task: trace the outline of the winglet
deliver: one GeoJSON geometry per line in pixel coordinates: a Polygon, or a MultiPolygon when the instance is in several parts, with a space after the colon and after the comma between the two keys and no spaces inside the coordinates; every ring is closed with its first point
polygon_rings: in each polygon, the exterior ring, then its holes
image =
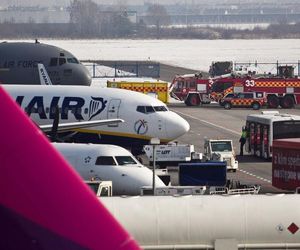
{"type": "Polygon", "coordinates": [[[0,86],[0,116],[4,118],[0,123],[0,234],[0,249],[126,249],[140,249],[136,243],[97,199],[91,190],[84,184],[79,176],[50,144],[45,136],[29,119],[26,115],[0,86]]]}
{"type": "Polygon", "coordinates": [[[37,65],[38,67],[40,82],[41,85],[53,85],[49,76],[43,64],[39,63],[37,65]]]}

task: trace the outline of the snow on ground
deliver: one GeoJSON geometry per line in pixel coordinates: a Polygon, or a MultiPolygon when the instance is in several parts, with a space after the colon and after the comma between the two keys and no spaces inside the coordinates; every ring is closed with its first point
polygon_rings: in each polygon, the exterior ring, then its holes
{"type": "Polygon", "coordinates": [[[268,40],[264,39],[258,40],[182,40],[91,40],[46,40],[40,39],[40,42],[57,46],[67,50],[74,54],[79,60],[124,60],[133,61],[140,60],[145,61],[149,60],[197,70],[207,71],[212,61],[220,61],[229,60],[241,62],[270,62],[274,63],[278,60],[280,62],[288,63],[298,62],[300,59],[300,39],[272,39],[268,40]]]}

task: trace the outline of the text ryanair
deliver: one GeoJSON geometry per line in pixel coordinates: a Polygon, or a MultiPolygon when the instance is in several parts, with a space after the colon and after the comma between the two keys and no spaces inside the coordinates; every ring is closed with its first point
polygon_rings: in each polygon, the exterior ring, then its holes
{"type": "Polygon", "coordinates": [[[81,97],[67,96],[63,97],[53,96],[49,104],[46,104],[43,96],[35,96],[31,98],[27,105],[24,105],[25,96],[17,96],[16,101],[20,106],[24,108],[25,112],[30,116],[32,114],[38,114],[40,119],[55,119],[56,107],[59,107],[61,120],[68,120],[70,114],[74,116],[76,120],[90,120],[94,117],[101,113],[106,107],[107,101],[100,97],[91,97],[91,100],[86,104],[87,100],[81,97]],[[87,115],[89,119],[84,119],[83,113],[87,115]]]}

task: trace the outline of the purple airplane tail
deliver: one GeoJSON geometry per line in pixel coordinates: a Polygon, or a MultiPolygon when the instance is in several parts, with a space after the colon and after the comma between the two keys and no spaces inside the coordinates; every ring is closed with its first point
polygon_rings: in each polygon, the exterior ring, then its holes
{"type": "Polygon", "coordinates": [[[30,120],[18,106],[5,92],[1,86],[0,87],[0,171],[0,249],[45,249],[49,250],[72,249],[139,249],[137,244],[98,200],[92,191],[82,181],[80,177],[63,158],[51,145],[43,134],[30,120]]]}

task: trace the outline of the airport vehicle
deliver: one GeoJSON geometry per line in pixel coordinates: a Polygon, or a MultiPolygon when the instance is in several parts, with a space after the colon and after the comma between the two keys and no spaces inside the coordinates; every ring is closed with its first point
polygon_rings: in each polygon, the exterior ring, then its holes
{"type": "Polygon", "coordinates": [[[239,74],[236,72],[211,78],[203,78],[201,74],[177,76],[174,79],[170,87],[170,93],[172,97],[184,101],[187,106],[195,106],[203,103],[207,103],[213,100],[218,102],[225,96],[230,93],[249,92],[265,92],[267,100],[268,107],[273,108],[277,108],[279,105],[283,108],[291,108],[300,103],[300,79],[294,75],[292,66],[278,66],[278,75],[270,75],[258,76],[251,74],[239,74]]]}
{"type": "Polygon", "coordinates": [[[299,212],[300,200],[298,194],[256,195],[250,195],[202,195],[176,196],[143,196],[134,198],[110,197],[104,197],[100,199],[105,205],[120,222],[133,236],[139,243],[143,249],[213,249],[217,250],[256,249],[300,249],[300,216],[299,212]]]}
{"type": "MultiPolygon", "coordinates": [[[[113,195],[139,195],[141,187],[152,185],[153,175],[152,171],[138,162],[132,154],[127,150],[121,147],[113,145],[80,144],[78,143],[53,143],[53,145],[65,158],[81,176],[85,180],[93,180],[112,181],[113,189],[113,195]]],[[[165,187],[164,183],[156,175],[156,183],[157,187],[165,187]]]]}
{"type": "Polygon", "coordinates": [[[168,84],[167,82],[157,81],[132,81],[107,81],[107,87],[125,89],[140,92],[151,96],[156,98],[165,103],[169,103],[169,95],[168,84]]]}
{"type": "MultiPolygon", "coordinates": [[[[161,167],[172,166],[176,166],[180,163],[189,162],[198,162],[202,160],[202,153],[195,152],[194,145],[188,144],[183,144],[171,143],[173,144],[160,145],[156,145],[155,148],[155,161],[157,165],[161,167]]],[[[145,145],[144,147],[144,151],[151,165],[153,164],[153,145],[145,145]]]]}
{"type": "Polygon", "coordinates": [[[214,139],[205,139],[204,146],[204,150],[203,159],[207,161],[222,161],[226,162],[227,168],[227,170],[235,172],[238,168],[238,162],[235,157],[235,153],[233,149],[233,145],[232,140],[228,140],[222,139],[218,140],[214,139]]]}
{"type": "Polygon", "coordinates": [[[285,190],[289,190],[294,191],[298,189],[299,193],[300,181],[300,175],[299,177],[300,169],[300,138],[290,138],[286,139],[278,139],[273,141],[272,152],[273,155],[272,160],[272,185],[278,188],[285,190]]]}
{"type": "Polygon", "coordinates": [[[193,163],[183,163],[179,164],[179,168],[178,172],[179,178],[179,185],[182,186],[225,186],[227,182],[227,169],[226,162],[214,161],[209,162],[193,163]]]}
{"type": "Polygon", "coordinates": [[[212,62],[211,67],[210,65],[209,72],[210,76],[214,77],[219,76],[225,75],[227,74],[231,74],[233,72],[234,68],[234,63],[231,61],[214,61],[216,62],[212,62]]]}
{"type": "Polygon", "coordinates": [[[0,249],[67,249],[71,250],[86,249],[116,249],[135,250],[140,249],[137,244],[83,182],[81,178],[51,145],[45,137],[35,125],[0,86],[0,116],[5,117],[0,124],[0,163],[0,208],[1,230],[0,249]]]}
{"type": "Polygon", "coordinates": [[[107,143],[121,145],[137,151],[141,150],[143,145],[148,144],[151,138],[158,137],[162,143],[166,143],[173,140],[187,132],[189,129],[189,125],[185,120],[175,113],[169,110],[165,104],[158,100],[143,94],[137,92],[112,88],[103,88],[79,86],[46,86],[38,85],[34,86],[18,85],[2,85],[16,101],[38,125],[47,125],[51,124],[57,114],[57,105],[59,109],[59,123],[81,122],[105,119],[124,119],[125,123],[117,123],[89,128],[78,129],[74,128],[67,132],[57,133],[57,141],[68,141],[87,143],[107,143]]]}
{"type": "Polygon", "coordinates": [[[245,194],[258,194],[260,190],[260,186],[254,185],[246,185],[245,187],[237,188],[219,187],[210,187],[209,192],[210,195],[218,195],[222,194],[231,195],[235,195],[240,194],[238,195],[245,194]]]}
{"type": "Polygon", "coordinates": [[[176,75],[171,84],[169,90],[172,97],[179,100],[184,101],[187,106],[196,106],[202,103],[210,103],[211,101],[209,93],[212,82],[213,83],[212,79],[207,78],[203,78],[202,74],[200,73],[197,74],[176,75]]]}
{"type": "Polygon", "coordinates": [[[230,109],[233,107],[250,107],[256,110],[260,109],[261,107],[265,105],[267,100],[262,92],[241,92],[237,93],[230,93],[225,96],[220,100],[219,104],[225,108],[226,109],[230,109]]]}
{"type": "MultiPolygon", "coordinates": [[[[176,196],[189,195],[202,195],[205,193],[206,189],[206,187],[204,186],[169,186],[165,187],[159,187],[155,188],[155,195],[164,196],[168,196],[172,195],[176,196]]],[[[153,189],[150,185],[149,187],[143,187],[141,190],[141,196],[148,195],[153,195],[153,189]]]]}
{"type": "Polygon", "coordinates": [[[212,99],[218,101],[224,96],[229,93],[248,92],[265,92],[267,100],[268,107],[273,108],[277,108],[279,105],[283,108],[291,108],[295,105],[300,103],[300,79],[296,77],[292,76],[287,78],[284,76],[263,76],[259,77],[246,75],[244,76],[233,76],[220,78],[214,80],[212,85],[210,94],[212,99]]]}
{"type": "Polygon", "coordinates": [[[88,181],[84,181],[95,193],[97,197],[101,197],[106,196],[111,197],[112,195],[112,181],[101,181],[92,180],[88,181]]]}
{"type": "Polygon", "coordinates": [[[273,140],[279,139],[290,138],[300,138],[300,116],[296,115],[285,114],[281,114],[277,111],[262,111],[261,114],[251,114],[247,116],[246,122],[246,126],[248,137],[245,145],[246,151],[254,155],[267,159],[272,157],[272,150],[273,140]]]}
{"type": "Polygon", "coordinates": [[[39,76],[37,66],[40,63],[44,65],[49,75],[53,85],[85,85],[89,86],[91,83],[91,77],[85,66],[81,64],[77,58],[69,52],[65,50],[55,46],[39,43],[37,40],[35,43],[23,42],[4,42],[0,43],[0,80],[1,84],[24,84],[29,85],[36,84],[34,85],[40,84],[39,76]]]}

